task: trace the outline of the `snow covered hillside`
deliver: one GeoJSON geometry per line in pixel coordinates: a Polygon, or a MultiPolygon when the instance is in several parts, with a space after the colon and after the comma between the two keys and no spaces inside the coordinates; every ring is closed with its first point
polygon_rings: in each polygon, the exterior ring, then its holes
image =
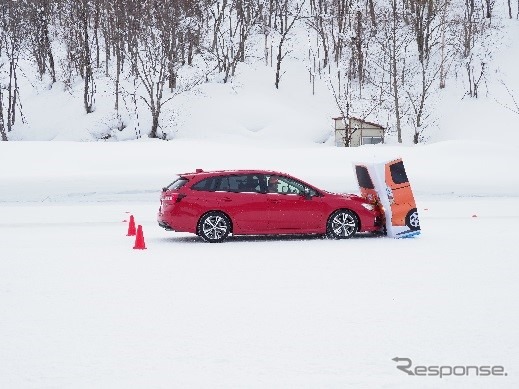
{"type": "MultiPolygon", "coordinates": [[[[176,89],[168,89],[165,77],[161,109],[156,137],[170,139],[195,139],[242,140],[250,143],[267,142],[285,144],[333,144],[333,117],[340,116],[348,103],[348,115],[365,118],[386,127],[386,143],[397,143],[394,91],[387,72],[390,62],[385,46],[388,9],[385,3],[374,2],[379,25],[374,25],[366,15],[361,30],[365,36],[360,46],[366,67],[365,81],[359,83],[351,69],[356,54],[348,47],[356,38],[352,13],[347,16],[350,31],[344,32],[344,49],[339,60],[323,59],[324,49],[331,50],[334,24],[333,7],[320,13],[314,1],[302,10],[301,17],[287,35],[278,90],[275,85],[277,47],[281,36],[279,31],[256,21],[247,37],[244,59],[232,66],[233,72],[227,79],[218,49],[211,49],[212,28],[201,31],[199,53],[194,55],[189,65],[174,63],[176,89]],[[323,32],[329,41],[320,38],[317,22],[324,23],[323,32]]],[[[413,13],[399,15],[397,58],[395,65],[400,77],[400,114],[403,144],[412,144],[415,130],[420,143],[467,139],[508,144],[515,131],[513,124],[518,118],[519,82],[513,59],[519,55],[519,22],[508,18],[507,6],[498,2],[493,9],[493,18],[488,20],[478,11],[473,16],[478,26],[464,56],[461,49],[464,3],[456,1],[438,4],[440,10],[432,15],[433,25],[429,36],[431,63],[424,63],[428,91],[423,93],[424,105],[418,112],[421,93],[420,61],[416,54],[414,33],[409,23],[415,17],[413,13]],[[445,88],[440,89],[440,68],[438,62],[440,39],[442,50],[445,88]],[[446,12],[449,22],[441,23],[441,12],[446,12]]],[[[18,74],[15,95],[9,72],[12,63],[7,44],[0,58],[0,81],[3,86],[4,122],[9,140],[26,140],[119,141],[147,137],[153,122],[146,82],[157,82],[159,75],[153,72],[159,52],[139,65],[137,75],[131,73],[132,52],[114,52],[127,62],[120,72],[114,54],[104,57],[105,41],[96,35],[97,52],[90,85],[86,95],[83,68],[75,62],[79,43],[71,40],[75,33],[72,26],[58,24],[57,19],[41,19],[50,25],[51,50],[54,54],[56,82],[52,82],[48,72],[37,74],[30,42],[26,42],[16,63],[18,74]],[[85,113],[85,97],[92,113],[85,113]],[[7,104],[15,96],[14,107],[7,104]]],[[[28,5],[28,16],[41,11],[60,18],[59,0],[49,0],[49,9],[34,10],[28,5]]],[[[108,41],[115,38],[106,32],[102,17],[100,30],[91,30],[90,34],[105,34],[108,41]]],[[[237,50],[235,37],[221,42],[227,50],[237,50]]],[[[93,5],[86,1],[93,18],[100,17],[93,5]]],[[[235,23],[232,8],[223,16],[235,23]]],[[[365,12],[362,6],[353,1],[352,10],[365,12]]],[[[15,34],[5,26],[6,42],[15,34]]],[[[295,11],[291,8],[284,11],[292,18],[295,11]]],[[[143,2],[140,11],[145,12],[148,2],[143,2]]],[[[183,33],[189,34],[193,27],[188,25],[183,33]]],[[[67,5],[73,15],[75,6],[67,5]]]]}

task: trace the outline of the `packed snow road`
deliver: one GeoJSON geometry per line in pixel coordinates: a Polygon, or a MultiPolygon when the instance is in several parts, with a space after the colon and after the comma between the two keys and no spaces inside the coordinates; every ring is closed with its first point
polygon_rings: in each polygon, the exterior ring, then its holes
{"type": "Polygon", "coordinates": [[[343,242],[311,237],[233,237],[221,244],[207,244],[192,235],[164,231],[155,224],[157,202],[32,204],[26,203],[0,203],[0,387],[13,388],[71,387],[164,387],[439,387],[517,387],[519,383],[519,316],[516,232],[519,221],[519,199],[514,197],[494,198],[418,197],[423,234],[415,239],[396,240],[364,234],[343,242]],[[455,373],[442,376],[411,376],[396,368],[395,357],[412,359],[413,366],[459,366],[455,373]],[[126,235],[128,212],[143,226],[147,250],[133,250],[133,238],[126,235]],[[477,376],[474,369],[464,376],[462,366],[504,366],[503,375],[477,376]]]}

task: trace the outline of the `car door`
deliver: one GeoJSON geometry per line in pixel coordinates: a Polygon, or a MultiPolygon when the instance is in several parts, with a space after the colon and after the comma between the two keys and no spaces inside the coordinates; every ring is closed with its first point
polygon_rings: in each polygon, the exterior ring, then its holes
{"type": "Polygon", "coordinates": [[[267,194],[269,206],[269,221],[268,228],[270,233],[318,233],[324,231],[324,205],[321,198],[315,190],[298,181],[288,177],[272,175],[267,177],[269,181],[273,177],[277,177],[277,188],[267,194]],[[308,192],[305,196],[305,188],[308,192]]]}
{"type": "Polygon", "coordinates": [[[218,204],[218,208],[230,216],[233,224],[233,232],[237,234],[262,234],[268,232],[268,216],[269,204],[265,193],[261,189],[261,180],[264,178],[259,174],[232,174],[219,177],[214,195],[218,204]]]}

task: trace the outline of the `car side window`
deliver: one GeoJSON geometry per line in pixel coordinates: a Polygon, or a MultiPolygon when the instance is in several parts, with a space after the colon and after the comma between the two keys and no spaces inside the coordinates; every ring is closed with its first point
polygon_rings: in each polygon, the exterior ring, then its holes
{"type": "Polygon", "coordinates": [[[400,184],[407,183],[408,179],[406,173],[403,162],[401,161],[390,166],[391,177],[394,183],[396,184],[400,184]]]}
{"type": "Polygon", "coordinates": [[[296,180],[289,178],[282,177],[280,181],[282,182],[281,189],[283,193],[296,194],[300,195],[308,191],[310,196],[317,196],[317,192],[313,189],[302,183],[296,180]],[[282,185],[285,184],[287,185],[282,185]]]}
{"type": "Polygon", "coordinates": [[[215,185],[215,178],[211,177],[212,178],[207,178],[202,180],[195,184],[191,187],[192,190],[203,191],[214,191],[215,185]]]}
{"type": "Polygon", "coordinates": [[[239,192],[247,192],[260,193],[261,191],[261,177],[258,175],[254,174],[250,174],[243,177],[246,177],[240,181],[239,186],[239,192]]]}
{"type": "Polygon", "coordinates": [[[317,192],[313,189],[302,183],[296,180],[286,177],[274,175],[268,177],[268,193],[291,194],[300,195],[305,193],[305,188],[311,196],[318,196],[317,192]]]}
{"type": "Polygon", "coordinates": [[[215,190],[219,191],[236,192],[244,192],[261,193],[261,176],[256,174],[250,174],[248,175],[236,175],[222,176],[217,178],[217,184],[215,190]]]}
{"type": "Polygon", "coordinates": [[[216,178],[216,182],[217,182],[215,190],[218,191],[230,191],[229,178],[228,176],[222,176],[216,178]]]}

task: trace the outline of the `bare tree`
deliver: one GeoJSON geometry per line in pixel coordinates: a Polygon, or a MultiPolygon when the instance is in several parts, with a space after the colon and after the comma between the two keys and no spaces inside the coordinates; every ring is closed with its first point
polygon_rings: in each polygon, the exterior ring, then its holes
{"type": "Polygon", "coordinates": [[[367,0],[368,4],[368,7],[371,21],[373,34],[374,32],[375,34],[377,27],[377,20],[375,8],[373,0],[367,0]]]}
{"type": "Polygon", "coordinates": [[[168,50],[167,43],[162,40],[161,31],[155,28],[154,21],[159,18],[163,10],[159,10],[153,9],[153,5],[151,1],[146,1],[146,9],[149,14],[149,19],[144,21],[139,34],[139,43],[133,56],[138,61],[134,66],[136,72],[136,76],[141,82],[146,92],[146,94],[139,96],[149,109],[152,117],[152,121],[151,128],[148,134],[150,138],[158,138],[159,119],[164,102],[163,97],[164,87],[168,78],[168,50]]]}
{"type": "Polygon", "coordinates": [[[441,70],[441,66],[429,59],[428,59],[423,62],[420,62],[418,68],[419,88],[416,88],[416,84],[412,89],[408,88],[406,92],[413,114],[409,116],[414,129],[413,142],[414,144],[418,144],[422,139],[424,130],[428,127],[426,122],[429,116],[426,107],[427,101],[430,97],[433,84],[441,70]]]}
{"type": "Polygon", "coordinates": [[[438,3],[436,0],[410,0],[409,13],[409,18],[413,27],[418,50],[418,58],[421,63],[428,59],[431,44],[430,41],[434,26],[434,22],[437,15],[438,3]]]}
{"type": "Polygon", "coordinates": [[[492,17],[492,14],[495,3],[495,0],[484,0],[485,8],[485,17],[489,19],[492,17]]]}
{"type": "Polygon", "coordinates": [[[298,21],[301,17],[301,13],[305,2],[305,0],[298,4],[296,4],[294,9],[290,9],[289,0],[278,0],[279,8],[279,12],[278,16],[279,20],[279,27],[278,31],[280,35],[280,39],[278,44],[275,81],[275,86],[278,90],[281,77],[281,65],[283,60],[288,53],[288,52],[284,50],[284,46],[288,39],[289,34],[297,20],[298,21]],[[280,4],[279,1],[284,1],[280,4]]]}
{"type": "Polygon", "coordinates": [[[326,0],[310,0],[310,10],[311,14],[306,20],[307,25],[314,30],[319,38],[321,46],[323,50],[323,60],[322,67],[324,68],[328,65],[329,59],[329,53],[328,22],[329,18],[328,13],[328,5],[326,0]]]}
{"type": "Polygon", "coordinates": [[[463,44],[464,46],[463,57],[468,58],[474,44],[475,26],[476,26],[475,19],[475,5],[474,0],[465,0],[464,16],[463,27],[463,44]]]}
{"type": "Polygon", "coordinates": [[[64,82],[71,84],[73,78],[77,73],[83,79],[83,105],[86,113],[90,113],[94,111],[95,82],[93,73],[90,36],[90,25],[91,5],[90,0],[80,0],[76,2],[65,3],[63,7],[58,7],[58,11],[62,19],[68,21],[64,23],[63,34],[67,51],[67,57],[66,64],[69,79],[64,82]]]}
{"type": "MultiPolygon", "coordinates": [[[[3,98],[2,87],[0,84],[0,134],[2,142],[8,140],[7,136],[7,132],[5,127],[4,112],[4,107],[3,98]]],[[[6,32],[5,27],[5,23],[0,23],[0,57],[2,56],[4,49],[4,44],[6,32]]],[[[4,64],[0,62],[0,77],[2,76],[4,64]]],[[[1,15],[3,21],[4,19],[4,15],[1,15]]]]}
{"type": "MultiPolygon", "coordinates": [[[[1,139],[2,141],[6,141],[8,140],[5,125],[3,110],[4,110],[3,103],[3,98],[2,87],[0,87],[0,133],[1,139]]],[[[2,39],[1,39],[0,40],[0,55],[2,52],[2,39]]],[[[3,64],[0,64],[0,73],[2,70],[3,64]]]]}
{"type": "Polygon", "coordinates": [[[331,29],[330,34],[331,34],[334,47],[334,58],[337,65],[342,55],[342,51],[345,43],[345,33],[348,28],[348,20],[350,12],[351,5],[351,1],[345,0],[337,0],[332,2],[331,11],[331,29]]]}
{"type": "Polygon", "coordinates": [[[441,53],[440,76],[440,81],[439,85],[440,89],[445,88],[446,84],[446,72],[445,68],[446,60],[446,42],[445,38],[447,25],[446,20],[447,11],[450,4],[450,0],[445,0],[441,12],[441,53]]]}
{"type": "Polygon", "coordinates": [[[215,56],[217,61],[219,71],[224,73],[224,83],[228,82],[229,78],[234,76],[237,64],[245,60],[245,54],[246,44],[252,30],[262,18],[262,11],[261,4],[255,0],[235,0],[230,3],[226,0],[222,0],[216,2],[211,11],[214,19],[212,52],[215,56]]]}
{"type": "Polygon", "coordinates": [[[384,29],[385,41],[388,42],[387,48],[389,63],[390,93],[392,97],[395,119],[398,143],[402,143],[402,125],[401,123],[402,115],[401,91],[405,70],[400,68],[400,53],[404,52],[408,42],[404,33],[405,29],[401,25],[402,21],[399,13],[397,0],[391,0],[390,8],[386,15],[384,29]]]}
{"type": "Polygon", "coordinates": [[[54,84],[56,81],[56,76],[54,58],[51,45],[49,33],[49,19],[52,13],[50,0],[34,0],[34,3],[28,3],[28,16],[31,28],[30,35],[32,50],[37,66],[40,78],[48,71],[52,81],[54,84]]]}
{"type": "Polygon", "coordinates": [[[84,69],[84,92],[83,94],[84,106],[86,113],[90,113],[94,111],[94,98],[95,88],[92,64],[92,58],[89,37],[89,16],[90,12],[89,5],[89,0],[81,0],[79,7],[79,16],[82,32],[82,37],[81,41],[82,45],[82,65],[84,69]]]}
{"type": "Polygon", "coordinates": [[[352,139],[354,134],[358,129],[354,128],[350,128],[350,116],[351,96],[346,92],[344,97],[337,93],[332,83],[330,81],[330,86],[336,105],[340,112],[345,131],[345,134],[343,138],[344,146],[350,148],[352,139]]]}
{"type": "Polygon", "coordinates": [[[504,104],[496,100],[496,102],[508,110],[518,115],[519,115],[519,103],[514,94],[513,91],[511,91],[503,80],[501,80],[501,83],[505,88],[512,101],[513,105],[504,104]]]}
{"type": "MultiPolygon", "coordinates": [[[[28,27],[27,6],[25,3],[21,4],[8,0],[0,10],[0,27],[2,43],[0,45],[0,54],[5,53],[7,60],[8,68],[7,83],[3,87],[6,91],[7,96],[6,119],[2,110],[2,116],[0,123],[3,140],[7,140],[6,134],[12,130],[16,120],[16,115],[17,111],[21,113],[20,94],[18,79],[18,73],[19,59],[24,47],[25,32],[28,27]]],[[[4,105],[4,98],[0,98],[0,105],[4,105]]]]}
{"type": "Polygon", "coordinates": [[[365,60],[364,55],[364,44],[363,21],[362,12],[356,11],[355,13],[353,33],[351,39],[351,47],[350,68],[349,74],[351,78],[355,78],[359,80],[359,84],[361,87],[364,80],[364,64],[365,60]]]}
{"type": "Polygon", "coordinates": [[[164,94],[165,85],[171,73],[171,60],[183,62],[182,56],[177,56],[178,52],[172,53],[173,37],[179,35],[185,35],[189,25],[183,24],[183,28],[171,25],[177,21],[170,17],[168,0],[158,0],[154,1],[148,0],[143,3],[146,16],[142,17],[136,50],[132,55],[137,61],[134,67],[136,76],[144,88],[145,92],[139,96],[149,109],[152,117],[152,122],[148,137],[153,138],[159,138],[158,132],[160,123],[160,117],[164,105],[173,99],[175,95],[193,87],[201,80],[197,80],[183,89],[174,92],[166,98],[164,94]]]}

